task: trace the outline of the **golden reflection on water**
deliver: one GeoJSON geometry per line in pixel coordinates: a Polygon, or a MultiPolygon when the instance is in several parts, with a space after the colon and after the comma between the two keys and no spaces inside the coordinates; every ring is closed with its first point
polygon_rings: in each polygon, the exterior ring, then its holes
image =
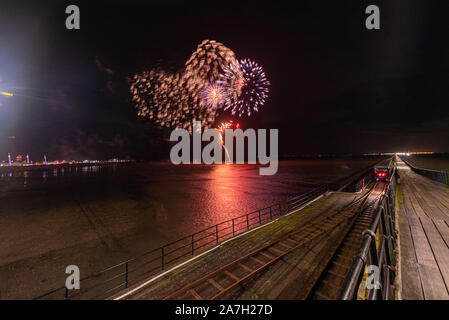
{"type": "Polygon", "coordinates": [[[233,164],[224,164],[220,165],[214,165],[209,172],[208,177],[204,185],[205,193],[201,200],[203,207],[208,208],[200,219],[211,221],[208,223],[215,223],[231,219],[237,216],[247,213],[249,207],[251,207],[254,200],[248,197],[249,193],[248,191],[254,189],[254,184],[258,183],[257,179],[250,179],[254,171],[259,169],[255,166],[251,167],[233,164]]]}

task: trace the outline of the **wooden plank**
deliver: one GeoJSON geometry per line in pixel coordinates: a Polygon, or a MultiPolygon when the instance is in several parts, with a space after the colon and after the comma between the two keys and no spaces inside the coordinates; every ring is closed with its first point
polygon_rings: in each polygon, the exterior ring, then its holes
{"type": "Polygon", "coordinates": [[[284,252],[286,251],[282,251],[274,247],[271,247],[267,249],[273,251],[279,255],[286,253],[284,252]]]}
{"type": "Polygon", "coordinates": [[[239,266],[249,272],[253,272],[254,270],[245,265],[241,263],[238,263],[238,267],[239,266]]]}
{"type": "MultiPolygon", "coordinates": [[[[425,189],[426,190],[425,197],[426,201],[430,201],[434,203],[438,208],[439,212],[437,217],[433,218],[445,220],[449,218],[449,205],[448,203],[448,208],[443,201],[443,197],[444,198],[442,194],[438,192],[433,192],[430,188],[430,186],[426,186],[425,189]]],[[[449,194],[449,190],[447,193],[449,194]]]]}
{"type": "Polygon", "coordinates": [[[287,244],[284,242],[279,242],[278,244],[288,249],[290,249],[294,247],[287,244]]]}
{"type": "Polygon", "coordinates": [[[210,284],[214,286],[217,290],[222,291],[225,289],[218,283],[214,280],[210,278],[209,277],[208,281],[210,284]]]}
{"type": "MultiPolygon", "coordinates": [[[[309,247],[303,247],[292,253],[284,259],[279,261],[274,265],[262,276],[251,285],[250,290],[258,299],[295,299],[298,291],[304,293],[306,290],[304,285],[311,272],[320,265],[317,262],[317,257],[324,252],[329,245],[329,239],[325,235],[312,241],[309,247]],[[304,280],[304,284],[298,282],[298,280],[304,280]]],[[[248,294],[244,294],[238,299],[246,299],[251,298],[248,294]]]]}
{"type": "Polygon", "coordinates": [[[297,264],[307,260],[305,258],[313,249],[317,245],[325,245],[325,243],[321,242],[317,238],[310,247],[303,247],[299,248],[287,256],[283,259],[278,261],[267,269],[266,271],[245,286],[245,290],[243,290],[234,298],[239,299],[276,299],[276,297],[285,286],[285,284],[290,282],[295,273],[303,273],[296,269],[297,264]]]}
{"type": "Polygon", "coordinates": [[[296,242],[294,243],[298,243],[304,240],[303,239],[302,237],[301,239],[299,235],[298,235],[291,235],[287,238],[292,239],[290,240],[296,242]]]}
{"type": "Polygon", "coordinates": [[[199,300],[203,300],[203,298],[193,289],[191,289],[187,291],[196,299],[199,300]]]}
{"type": "Polygon", "coordinates": [[[249,258],[258,263],[261,265],[263,265],[266,263],[262,261],[253,256],[250,256],[249,258]]]}
{"type": "Polygon", "coordinates": [[[430,218],[444,218],[444,214],[438,206],[436,203],[440,201],[436,201],[426,187],[423,183],[419,183],[421,184],[414,185],[415,192],[414,193],[417,200],[420,204],[423,209],[430,218]]]}
{"type": "Polygon", "coordinates": [[[415,173],[413,173],[419,181],[421,183],[425,185],[429,185],[431,188],[433,192],[441,193],[446,194],[445,199],[449,200],[448,194],[449,190],[449,186],[445,184],[443,184],[437,181],[415,173]]]}
{"type": "Polygon", "coordinates": [[[412,237],[413,240],[418,263],[428,265],[436,265],[436,262],[426,236],[422,227],[421,222],[418,218],[408,218],[412,237]]]}
{"type": "Polygon", "coordinates": [[[275,259],[275,257],[271,256],[272,255],[266,253],[266,252],[261,251],[260,253],[259,251],[260,254],[271,260],[275,259]]]}
{"type": "Polygon", "coordinates": [[[414,209],[416,214],[420,217],[427,217],[427,215],[423,209],[420,204],[417,200],[413,191],[409,186],[406,187],[407,193],[408,198],[410,202],[410,203],[414,209]]]}
{"type": "Polygon", "coordinates": [[[406,216],[409,217],[418,217],[418,216],[415,211],[415,210],[411,204],[410,198],[409,197],[408,192],[406,188],[403,188],[403,197],[404,211],[406,212],[406,216]]]}
{"type": "Polygon", "coordinates": [[[445,242],[447,247],[449,247],[449,226],[442,220],[435,219],[433,222],[435,225],[441,236],[445,242]]]}
{"type": "Polygon", "coordinates": [[[421,281],[421,277],[418,268],[416,256],[407,216],[404,215],[405,211],[402,207],[399,211],[398,217],[401,259],[400,261],[401,283],[401,293],[402,299],[409,300],[424,300],[424,295],[421,281]]]}
{"type": "Polygon", "coordinates": [[[420,272],[425,299],[435,300],[447,298],[447,291],[442,277],[423,229],[419,219],[409,218],[410,226],[410,230],[411,232],[418,264],[418,270],[420,272]]]}
{"type": "Polygon", "coordinates": [[[224,273],[230,277],[231,278],[235,280],[236,281],[240,281],[240,278],[236,276],[230,272],[226,270],[224,270],[224,273]]]}
{"type": "Polygon", "coordinates": [[[442,219],[448,223],[449,223],[449,187],[448,190],[445,192],[437,193],[434,195],[437,200],[440,207],[444,214],[443,216],[442,214],[442,219]]]}
{"type": "Polygon", "coordinates": [[[427,300],[448,300],[449,298],[445,286],[438,269],[431,266],[425,265],[419,265],[420,274],[423,281],[423,288],[426,301],[427,300]]]}
{"type": "Polygon", "coordinates": [[[447,217],[448,215],[449,217],[449,186],[448,189],[444,191],[437,193],[438,197],[439,200],[442,205],[444,205],[445,208],[444,211],[447,217]]]}
{"type": "Polygon", "coordinates": [[[431,219],[426,219],[422,218],[421,222],[426,234],[436,260],[440,271],[445,283],[446,287],[446,291],[448,292],[449,280],[449,249],[438,231],[433,223],[431,219]]]}

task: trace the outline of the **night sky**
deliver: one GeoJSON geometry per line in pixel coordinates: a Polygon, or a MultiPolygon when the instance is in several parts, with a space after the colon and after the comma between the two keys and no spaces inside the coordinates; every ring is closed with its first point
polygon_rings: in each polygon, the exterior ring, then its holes
{"type": "MultiPolygon", "coordinates": [[[[269,99],[257,114],[240,119],[243,128],[279,128],[280,155],[327,153],[337,154],[404,151],[449,151],[449,54],[448,1],[397,0],[383,1],[274,1],[270,4],[262,1],[126,1],[45,1],[2,1],[0,8],[0,90],[16,92],[16,96],[8,99],[0,97],[0,160],[6,159],[8,153],[29,153],[33,160],[40,160],[44,153],[51,159],[107,159],[113,157],[141,159],[163,159],[169,156],[168,131],[158,129],[150,120],[138,117],[129,92],[129,79],[135,74],[161,64],[168,68],[180,69],[203,39],[213,39],[232,49],[239,58],[250,58],[262,65],[271,83],[269,99]],[[65,30],[65,6],[76,3],[81,9],[81,30],[65,30]],[[381,13],[381,30],[370,31],[365,28],[365,7],[370,4],[379,5],[381,13]]],[[[232,119],[230,112],[223,112],[220,119],[232,119]]]]}

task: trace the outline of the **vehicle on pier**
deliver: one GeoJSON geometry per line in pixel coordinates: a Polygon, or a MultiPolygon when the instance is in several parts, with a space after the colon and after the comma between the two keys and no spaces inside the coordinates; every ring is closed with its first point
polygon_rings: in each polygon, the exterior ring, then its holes
{"type": "Polygon", "coordinates": [[[378,181],[389,181],[393,172],[394,165],[393,160],[392,158],[389,158],[382,161],[375,166],[374,167],[374,178],[378,181]]]}

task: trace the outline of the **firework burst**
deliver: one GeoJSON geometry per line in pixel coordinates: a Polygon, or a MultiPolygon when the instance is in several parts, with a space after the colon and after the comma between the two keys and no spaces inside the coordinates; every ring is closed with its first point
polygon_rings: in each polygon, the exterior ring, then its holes
{"type": "Polygon", "coordinates": [[[204,40],[197,48],[185,64],[185,78],[194,81],[202,81],[208,83],[217,80],[221,72],[229,65],[238,63],[238,62],[233,51],[225,46],[221,43],[213,40],[204,40]]]}
{"type": "Polygon", "coordinates": [[[217,128],[222,134],[223,134],[226,129],[239,129],[240,127],[240,123],[236,123],[232,120],[231,120],[227,122],[221,122],[220,126],[219,124],[217,128]]]}
{"type": "Polygon", "coordinates": [[[200,101],[201,106],[208,108],[216,109],[221,108],[227,103],[228,99],[228,91],[226,87],[217,82],[213,82],[208,85],[204,86],[201,92],[200,97],[200,101]]]}
{"type": "Polygon", "coordinates": [[[168,73],[159,67],[134,76],[131,85],[131,92],[138,111],[138,116],[147,116],[162,127],[177,128],[183,128],[192,131],[192,120],[200,120],[204,128],[210,128],[213,124],[217,115],[217,108],[221,107],[221,98],[225,93],[215,81],[218,80],[220,74],[229,63],[238,63],[233,52],[218,41],[211,40],[204,40],[197,48],[186,63],[183,71],[175,73],[168,73]],[[215,85],[222,93],[215,96],[213,91],[209,90],[215,85]]]}
{"type": "Polygon", "coordinates": [[[226,88],[228,98],[224,107],[224,109],[229,108],[232,104],[236,102],[241,94],[243,85],[244,85],[245,81],[243,77],[243,73],[241,69],[240,65],[237,61],[237,63],[232,63],[225,67],[222,74],[220,74],[219,83],[226,88]]]}
{"type": "Polygon", "coordinates": [[[216,110],[212,109],[197,107],[184,80],[181,73],[168,73],[160,69],[155,69],[134,76],[131,86],[131,91],[133,95],[133,100],[136,104],[139,116],[147,116],[160,126],[170,128],[183,128],[192,131],[192,121],[197,120],[201,121],[203,127],[208,128],[215,122],[216,110]]]}
{"type": "Polygon", "coordinates": [[[236,93],[237,98],[232,99],[232,102],[225,106],[224,110],[231,108],[233,114],[238,113],[239,116],[246,112],[249,117],[252,111],[258,112],[260,106],[264,105],[268,95],[270,82],[268,80],[262,68],[256,63],[248,59],[240,60],[239,66],[231,65],[226,69],[222,75],[222,78],[229,84],[230,90],[236,93]]]}
{"type": "Polygon", "coordinates": [[[138,111],[138,115],[148,117],[161,127],[174,128],[183,128],[192,132],[192,120],[199,120],[205,129],[212,127],[218,114],[219,109],[231,109],[232,114],[238,113],[240,117],[245,112],[249,117],[253,111],[257,111],[260,106],[264,104],[268,94],[269,83],[261,67],[251,60],[237,60],[233,51],[219,42],[212,40],[204,40],[196,49],[185,64],[184,69],[179,72],[166,72],[161,68],[157,68],[137,74],[133,77],[130,89],[138,111]]]}
{"type": "Polygon", "coordinates": [[[238,62],[233,51],[221,43],[214,40],[205,40],[199,45],[185,64],[185,70],[183,76],[183,82],[185,86],[189,90],[189,94],[195,105],[201,105],[201,98],[200,96],[203,90],[212,83],[218,80],[222,72],[228,65],[238,63],[238,62]]]}

